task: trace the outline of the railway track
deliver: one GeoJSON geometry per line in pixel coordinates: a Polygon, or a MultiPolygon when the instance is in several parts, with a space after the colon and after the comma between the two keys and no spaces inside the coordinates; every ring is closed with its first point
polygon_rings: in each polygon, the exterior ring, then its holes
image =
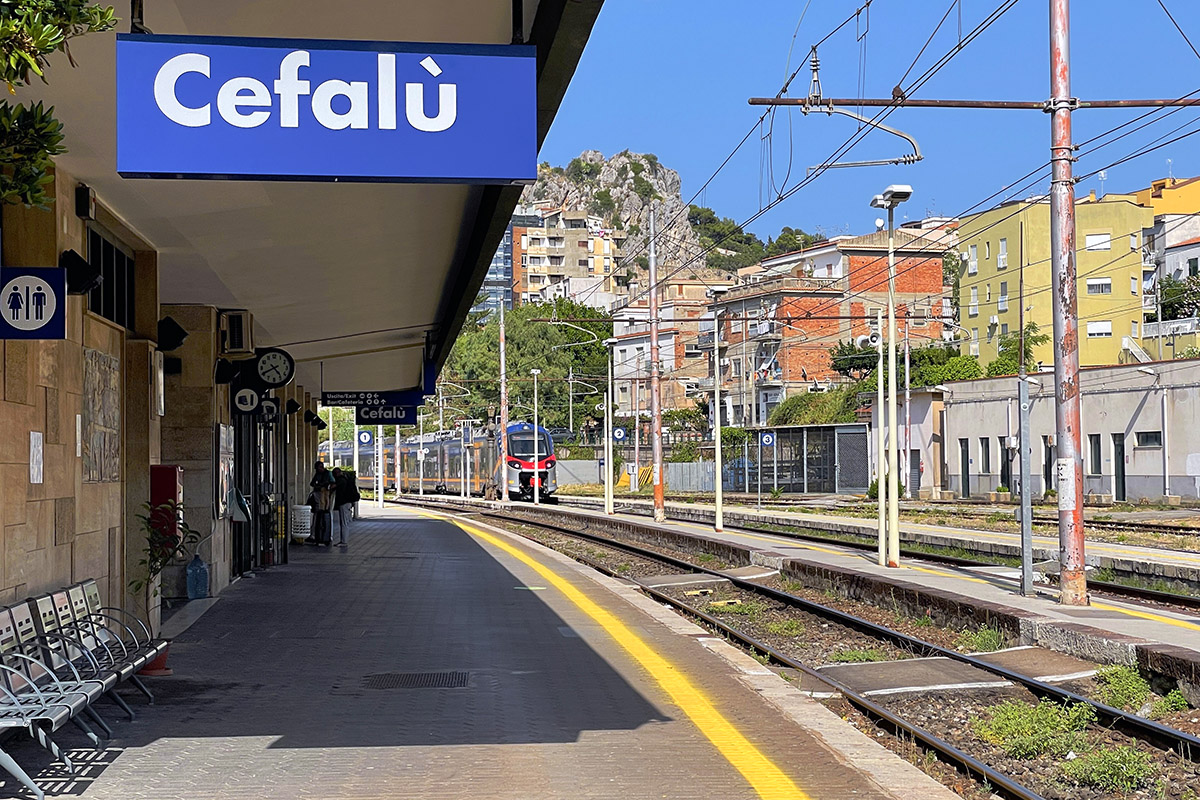
{"type": "MultiPolygon", "coordinates": [[[[554,511],[523,509],[516,513],[476,512],[472,515],[507,525],[526,525],[561,536],[565,536],[624,553],[635,558],[660,563],[681,572],[707,576],[727,582],[740,591],[772,600],[846,629],[898,647],[921,658],[943,659],[971,667],[1028,690],[1034,697],[1060,703],[1084,703],[1094,711],[1099,724],[1188,760],[1200,752],[1200,738],[1121,710],[1034,677],[922,639],[731,573],[616,539],[603,533],[536,518],[554,511]]],[[[1041,800],[1043,796],[947,740],[917,724],[839,678],[799,660],[721,618],[643,580],[634,579],[642,591],[713,628],[749,650],[833,688],[852,706],[896,735],[908,737],[991,788],[1017,800],[1041,800]]],[[[614,577],[630,579],[587,556],[571,553],[574,558],[614,577]]],[[[591,528],[592,521],[571,520],[591,528]]]]}
{"type": "MultiPolygon", "coordinates": [[[[1169,592],[1088,578],[1089,589],[1115,598],[1132,599],[1191,610],[1200,610],[1200,596],[1169,592]]],[[[876,541],[867,537],[857,538],[850,534],[839,536],[829,536],[797,530],[788,530],[739,524],[738,529],[750,532],[782,536],[809,543],[839,546],[856,550],[874,552],[878,546],[876,541]]],[[[902,545],[900,551],[902,556],[951,566],[968,567],[985,567],[1004,566],[994,561],[987,561],[916,549],[902,545]]],[[[559,498],[561,503],[570,505],[570,498],[559,498]]],[[[799,518],[795,524],[800,527],[804,522],[799,518]]],[[[630,511],[638,513],[637,507],[630,507],[630,511]]]]}

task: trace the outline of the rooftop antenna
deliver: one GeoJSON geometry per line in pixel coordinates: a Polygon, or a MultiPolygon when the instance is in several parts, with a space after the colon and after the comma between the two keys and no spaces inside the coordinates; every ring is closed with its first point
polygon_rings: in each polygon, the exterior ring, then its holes
{"type": "Polygon", "coordinates": [[[1172,182],[1174,181],[1173,174],[1173,160],[1169,158],[1166,161],[1168,172],[1168,180],[1172,182]]]}
{"type": "Polygon", "coordinates": [[[1106,170],[1099,170],[1098,177],[1100,185],[1100,198],[1102,199],[1105,193],[1104,190],[1104,185],[1107,178],[1107,174],[1106,170]]]}

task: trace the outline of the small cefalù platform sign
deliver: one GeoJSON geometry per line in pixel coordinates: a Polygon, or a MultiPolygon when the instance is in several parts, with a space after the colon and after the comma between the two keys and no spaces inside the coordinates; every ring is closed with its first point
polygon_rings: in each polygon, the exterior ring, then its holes
{"type": "Polygon", "coordinates": [[[417,412],[416,407],[408,406],[355,406],[355,425],[417,425],[417,412]]]}
{"type": "Polygon", "coordinates": [[[117,38],[117,171],[126,178],[200,178],[500,184],[532,182],[536,177],[537,121],[535,48],[517,45],[472,45],[119,34],[117,38]]]}

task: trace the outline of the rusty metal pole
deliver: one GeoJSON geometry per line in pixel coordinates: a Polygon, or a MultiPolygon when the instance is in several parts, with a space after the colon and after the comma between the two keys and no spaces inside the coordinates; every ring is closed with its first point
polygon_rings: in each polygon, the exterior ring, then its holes
{"type": "Polygon", "coordinates": [[[1046,109],[1052,115],[1051,256],[1054,289],[1053,332],[1057,350],[1055,361],[1057,475],[1060,553],[1060,602],[1065,605],[1088,605],[1085,568],[1080,399],[1078,379],[1079,368],[1075,249],[1075,207],[1071,113],[1076,102],[1071,96],[1069,0],[1050,0],[1050,40],[1051,96],[1046,109]]]}
{"type": "Polygon", "coordinates": [[[658,338],[659,326],[658,319],[659,307],[658,302],[657,269],[655,243],[655,214],[651,207],[649,218],[649,245],[648,262],[650,333],[651,381],[651,414],[652,434],[654,518],[656,522],[666,521],[663,480],[663,456],[659,345],[658,338]]]}

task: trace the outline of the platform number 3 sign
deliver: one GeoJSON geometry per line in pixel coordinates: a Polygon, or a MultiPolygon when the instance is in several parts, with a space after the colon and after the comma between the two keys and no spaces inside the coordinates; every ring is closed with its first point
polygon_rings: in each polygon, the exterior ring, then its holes
{"type": "Polygon", "coordinates": [[[7,267],[0,270],[0,339],[65,339],[66,285],[65,270],[58,268],[31,268],[7,267]]]}

